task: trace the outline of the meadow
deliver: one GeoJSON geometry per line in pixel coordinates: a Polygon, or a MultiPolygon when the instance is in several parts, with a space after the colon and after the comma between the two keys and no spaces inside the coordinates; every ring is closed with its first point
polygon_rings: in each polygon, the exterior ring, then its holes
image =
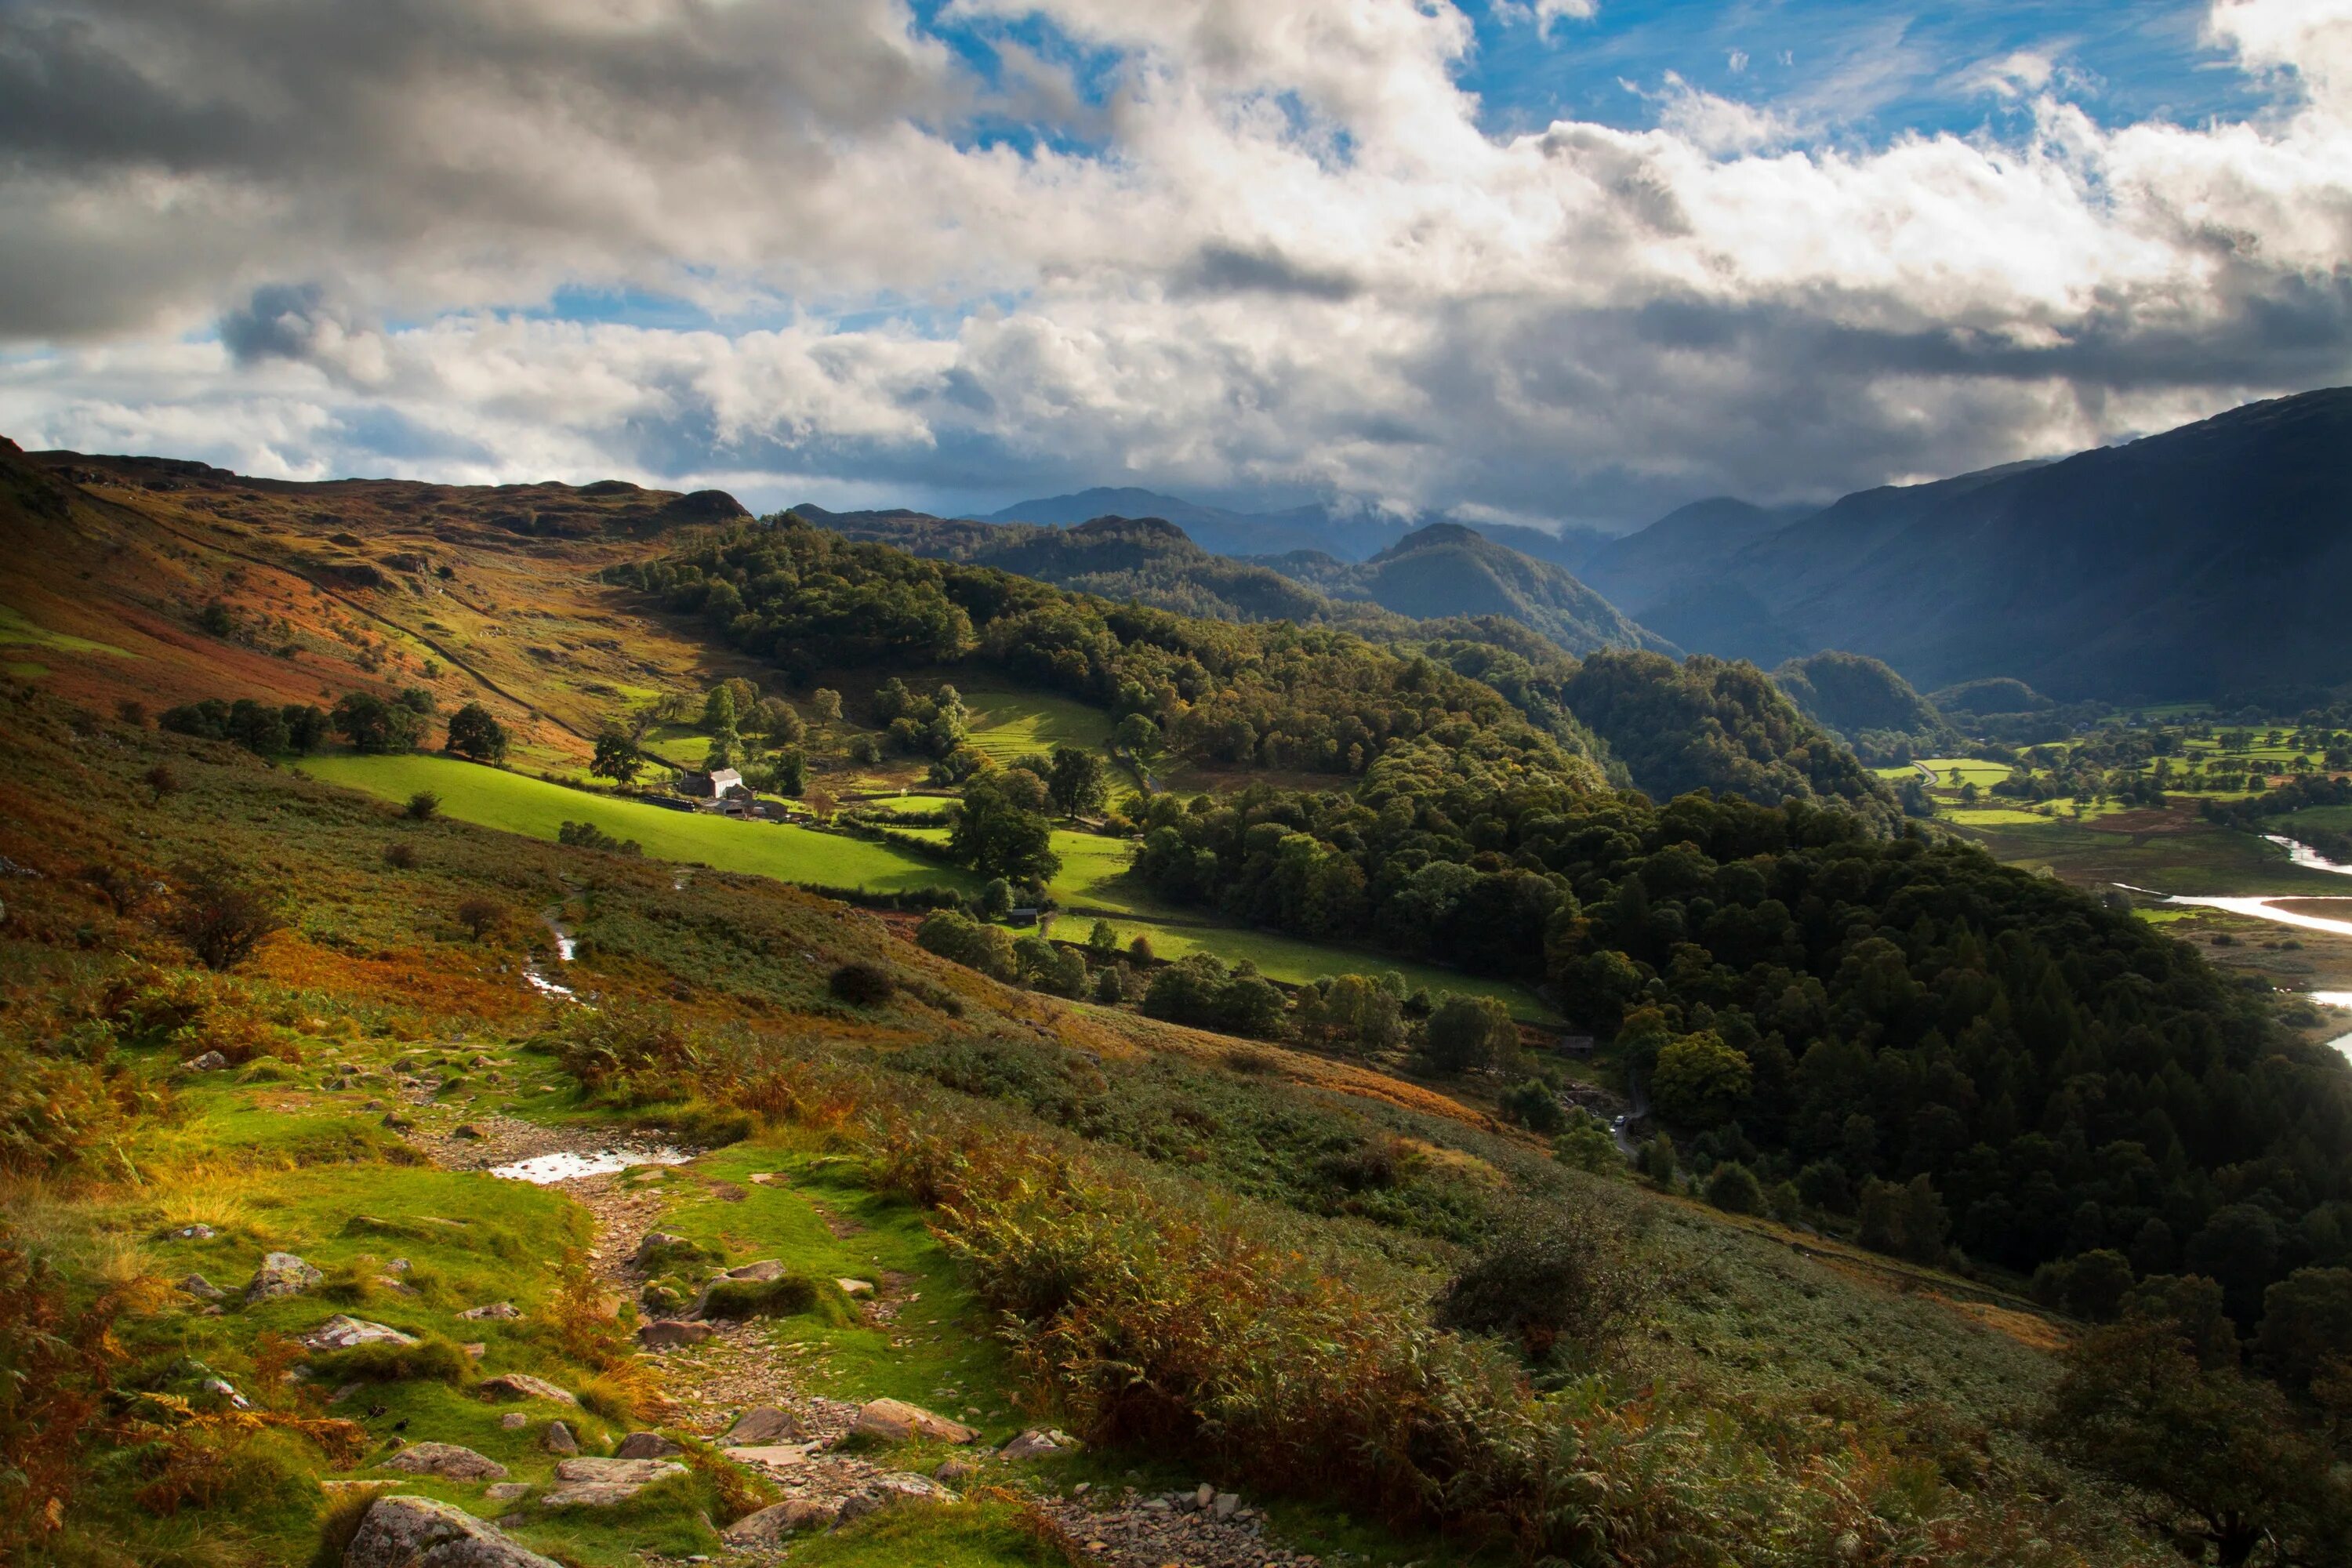
{"type": "Polygon", "coordinates": [[[421,753],[386,756],[331,755],[306,758],[301,769],[314,777],[400,803],[422,790],[439,795],[443,813],[463,821],[547,840],[565,820],[589,822],[616,837],[636,840],[651,857],[766,876],[794,883],[890,892],[942,887],[974,892],[979,880],[961,869],[920,860],[888,847],[790,824],[744,822],[589,794],[528,776],[440,756],[421,753]]]}

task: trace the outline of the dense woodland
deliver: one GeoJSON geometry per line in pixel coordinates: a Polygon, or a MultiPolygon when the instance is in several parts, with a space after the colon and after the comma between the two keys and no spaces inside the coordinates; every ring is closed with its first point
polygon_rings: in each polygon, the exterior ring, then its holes
{"type": "Polygon", "coordinates": [[[2323,1050],[2293,1042],[2263,1005],[2182,945],[2059,884],[1997,865],[1972,847],[1875,836],[1853,813],[1685,796],[1660,807],[1641,797],[1510,786],[1481,763],[1420,747],[1383,759],[1354,795],[1254,789],[1234,797],[1153,801],[1138,872],[1160,893],[1304,934],[1363,941],[1552,984],[1574,1020],[1612,1036],[1671,1124],[1701,1131],[1701,1152],[1794,1179],[1809,1204],[1851,1211],[1870,1182],[1927,1179],[1908,1233],[1886,1236],[1894,1249],[1937,1257],[1948,1239],[1971,1255],[2021,1269],[2100,1248],[2123,1252],[2144,1275],[2189,1268],[2221,1280],[2243,1322],[2259,1316],[2262,1288],[2300,1265],[2352,1263],[2352,1084],[2323,1050]]]}
{"type": "Polygon", "coordinates": [[[1751,668],[1703,659],[1682,665],[1656,654],[1598,652],[1580,664],[1522,626],[1489,618],[1412,623],[1412,637],[1378,639],[1337,629],[1201,620],[1133,604],[1119,605],[991,569],[917,558],[882,545],[852,542],[789,517],[716,534],[654,563],[614,568],[614,579],[662,595],[672,609],[701,615],[726,640],[803,679],[829,668],[909,668],[977,660],[1123,715],[1145,714],[1173,751],[1202,764],[1360,776],[1393,748],[1425,737],[1513,752],[1528,775],[1590,790],[1628,778],[1610,766],[1618,758],[1634,783],[1661,798],[1701,786],[1777,804],[1784,798],[1842,800],[1884,824],[1895,816],[1886,790],[1751,668]]]}

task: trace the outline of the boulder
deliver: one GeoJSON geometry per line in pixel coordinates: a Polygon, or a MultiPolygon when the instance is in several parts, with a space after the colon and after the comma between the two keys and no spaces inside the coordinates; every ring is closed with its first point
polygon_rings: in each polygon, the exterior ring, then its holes
{"type": "Polygon", "coordinates": [[[377,1498],[342,1554],[341,1568],[561,1568],[555,1562],[520,1546],[501,1531],[449,1503],[418,1496],[400,1495],[377,1498]]]}
{"type": "Polygon", "coordinates": [[[577,1438],[566,1423],[559,1420],[550,1424],[542,1438],[542,1448],[548,1452],[560,1455],[576,1455],[579,1447],[577,1438]]]}
{"type": "Polygon", "coordinates": [[[1061,1452],[1071,1445],[1064,1435],[1038,1429],[1031,1429],[1023,1432],[1007,1442],[1000,1450],[1000,1457],[1008,1460],[1026,1460],[1061,1452]]]}
{"type": "Polygon", "coordinates": [[[542,1399],[568,1405],[577,1405],[579,1400],[572,1394],[544,1379],[524,1373],[508,1372],[487,1378],[475,1386],[478,1396],[493,1401],[542,1399]]]}
{"type": "Polygon", "coordinates": [[[781,1544],[786,1537],[803,1531],[820,1528],[831,1522],[837,1510],[835,1506],[806,1499],[795,1499],[775,1504],[738,1520],[720,1532],[723,1542],[736,1549],[771,1548],[781,1544]]]}
{"type": "Polygon", "coordinates": [[[484,1495],[487,1500],[494,1501],[511,1501],[528,1495],[533,1489],[529,1483],[518,1482],[499,1482],[485,1487],[484,1495]]]}
{"type": "Polygon", "coordinates": [[[735,1280],[764,1283],[782,1278],[786,1271],[784,1264],[779,1259],[763,1259],[732,1268],[724,1271],[722,1278],[735,1280]]]}
{"type": "Polygon", "coordinates": [[[684,1451],[681,1445],[661,1433],[649,1430],[628,1434],[614,1448],[614,1457],[625,1459],[657,1459],[676,1457],[684,1451]]]}
{"type": "Polygon", "coordinates": [[[500,1415],[500,1429],[510,1431],[520,1430],[529,1424],[529,1418],[524,1413],[511,1411],[500,1415]]]}
{"type": "Polygon", "coordinates": [[[210,1240],[220,1233],[208,1224],[194,1223],[163,1232],[163,1239],[194,1240],[210,1240]]]}
{"type": "Polygon", "coordinates": [[[520,1319],[522,1314],[510,1301],[498,1301],[465,1310],[457,1314],[461,1320],[469,1321],[497,1320],[509,1321],[520,1319]]]}
{"type": "Polygon", "coordinates": [[[672,1348],[698,1343],[710,1337],[715,1331],[710,1324],[666,1318],[643,1325],[636,1331],[635,1340],[641,1346],[650,1349],[672,1348]]]}
{"type": "Polygon", "coordinates": [[[1214,1517],[1220,1520],[1230,1520],[1241,1508],[1241,1499],[1238,1493],[1220,1492],[1215,1494],[1212,1506],[1214,1517]]]}
{"type": "Polygon", "coordinates": [[[340,1350],[370,1343],[413,1345],[419,1342],[415,1337],[383,1324],[338,1314],[329,1319],[318,1329],[301,1337],[300,1342],[308,1348],[317,1351],[340,1350]]]}
{"type": "Polygon", "coordinates": [[[189,1295],[204,1300],[218,1300],[224,1299],[227,1293],[211,1283],[200,1273],[194,1273],[178,1282],[177,1289],[189,1295]]]}
{"type": "Polygon", "coordinates": [[[805,1438],[806,1433],[802,1424],[789,1413],[774,1405],[761,1405],[745,1410],[719,1441],[721,1447],[753,1447],[796,1441],[805,1438]]]}
{"type": "Polygon", "coordinates": [[[210,1072],[226,1068],[229,1064],[226,1056],[216,1050],[208,1050],[183,1064],[184,1070],[194,1073],[210,1072]]]}
{"type": "Polygon", "coordinates": [[[469,1141],[481,1141],[485,1135],[480,1129],[470,1123],[463,1123],[452,1129],[451,1137],[456,1140],[469,1141]]]}
{"type": "Polygon", "coordinates": [[[509,1473],[505,1467],[472,1449],[457,1445],[436,1442],[418,1442],[383,1460],[383,1467],[410,1473],[462,1480],[503,1480],[509,1473]]]}
{"type": "Polygon", "coordinates": [[[257,1272],[246,1289],[245,1298],[249,1303],[299,1294],[321,1283],[324,1275],[295,1254],[273,1251],[267,1254],[257,1272]]]}
{"type": "Polygon", "coordinates": [[[932,1472],[933,1479],[946,1485],[953,1486],[964,1484],[979,1473],[979,1466],[968,1460],[952,1458],[940,1463],[932,1472]]]}
{"type": "Polygon", "coordinates": [[[887,1398],[872,1401],[861,1407],[851,1429],[851,1435],[879,1441],[900,1442],[922,1438],[959,1444],[971,1442],[979,1436],[977,1430],[903,1401],[887,1398]]]}
{"type": "Polygon", "coordinates": [[[689,1474],[687,1467],[670,1460],[581,1458],[561,1460],[556,1468],[560,1485],[541,1497],[541,1506],[550,1508],[572,1506],[604,1507],[625,1501],[656,1482],[689,1474]]]}
{"type": "Polygon", "coordinates": [[[792,1469],[806,1464],[817,1445],[814,1443],[787,1444],[780,1444],[729,1447],[725,1451],[729,1458],[739,1464],[773,1470],[792,1469]]]}
{"type": "Polygon", "coordinates": [[[675,1234],[654,1231],[644,1235],[631,1259],[632,1266],[645,1270],[671,1259],[677,1253],[698,1251],[688,1238],[675,1234]]]}
{"type": "Polygon", "coordinates": [[[863,1489],[842,1501],[835,1514],[835,1524],[845,1525],[883,1510],[909,1500],[935,1500],[951,1503],[961,1500],[955,1491],[922,1476],[905,1472],[880,1474],[863,1489]]]}
{"type": "Polygon", "coordinates": [[[869,1298],[875,1296],[876,1287],[872,1282],[861,1279],[841,1277],[835,1281],[846,1296],[854,1299],[869,1298]]]}

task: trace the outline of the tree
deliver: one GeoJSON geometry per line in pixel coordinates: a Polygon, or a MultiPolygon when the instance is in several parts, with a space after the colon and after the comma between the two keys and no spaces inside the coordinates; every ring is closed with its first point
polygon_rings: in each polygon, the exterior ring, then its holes
{"type": "Polygon", "coordinates": [[[241,877],[219,861],[208,861],[184,866],[177,873],[173,926],[203,963],[215,971],[226,971],[245,961],[266,937],[283,928],[285,922],[276,897],[257,884],[241,877]]]}
{"type": "Polygon", "coordinates": [[[795,745],[779,752],[773,767],[774,787],[778,793],[791,798],[799,798],[807,791],[810,763],[804,752],[795,745]]]}
{"type": "Polygon", "coordinates": [[[1678,1152],[1670,1137],[1661,1133],[1638,1146],[1635,1158],[1636,1168],[1644,1178],[1662,1189],[1672,1188],[1678,1163],[1678,1152]]]}
{"type": "Polygon", "coordinates": [[[1088,952],[1098,960],[1108,960],[1116,954],[1118,948],[1117,930],[1107,921],[1098,919],[1093,924],[1087,941],[1088,952]]]}
{"type": "Polygon", "coordinates": [[[1513,1062],[1518,1052],[1518,1031],[1503,1004],[1491,996],[1449,994],[1433,1011],[1424,1028],[1423,1053],[1436,1071],[1450,1074],[1494,1070],[1513,1062]]]}
{"type": "Polygon", "coordinates": [[[1108,780],[1100,757],[1091,751],[1067,745],[1057,745],[1053,751],[1045,781],[1049,797],[1063,816],[1073,818],[1100,810],[1106,803],[1108,780]]]}
{"type": "Polygon", "coordinates": [[[424,733],[424,717],[406,703],[388,702],[373,693],[353,690],[339,700],[330,716],[333,727],[356,751],[369,755],[411,751],[424,733]]]}
{"type": "Polygon", "coordinates": [[[1307,1038],[1328,1047],[1349,1047],[1364,1053],[1392,1049],[1402,1042],[1404,1031],[1399,998],[1377,981],[1359,974],[1340,974],[1318,983],[1299,997],[1297,1023],[1307,1038]]]}
{"type": "Polygon", "coordinates": [[[1751,1215],[1761,1213],[1766,1205],[1764,1190],[1754,1173],[1742,1163],[1732,1161],[1718,1164],[1708,1177],[1705,1191],[1706,1201],[1715,1207],[1730,1213],[1751,1215]]]}
{"type": "Polygon", "coordinates": [[[2255,1345],[2258,1357],[2290,1388],[2307,1389],[2331,1363],[2352,1364],[2352,1268],[2302,1268],[2269,1287],[2264,1295],[2264,1310],[2255,1345]]]}
{"type": "Polygon", "coordinates": [[[427,790],[412,793],[404,805],[403,813],[408,819],[420,822],[432,820],[440,813],[441,799],[436,793],[427,790]]]}
{"type": "Polygon", "coordinates": [[[329,730],[329,715],[314,704],[287,704],[280,710],[286,727],[288,750],[297,754],[308,754],[316,751],[322,742],[329,730]]]}
{"type": "Polygon", "coordinates": [[[806,725],[799,713],[789,701],[780,698],[761,699],[753,710],[750,727],[756,732],[766,736],[776,745],[797,745],[805,738],[806,725]]]}
{"type": "Polygon", "coordinates": [[[1505,1120],[1542,1136],[1557,1135],[1567,1128],[1567,1117],[1553,1089],[1538,1079],[1528,1079],[1512,1087],[1501,1096],[1498,1110],[1505,1120]]]}
{"type": "Polygon", "coordinates": [[[990,879],[982,887],[974,905],[975,913],[983,921],[1003,921],[1013,906],[1013,897],[1010,882],[1006,878],[1000,876],[990,879]]]}
{"type": "Polygon", "coordinates": [[[1142,713],[1130,713],[1119,721],[1113,733],[1112,743],[1118,750],[1146,764],[1160,752],[1162,743],[1161,731],[1153,721],[1142,713]]]}
{"type": "Polygon", "coordinates": [[[1555,1156],[1564,1164],[1596,1174],[1621,1173],[1625,1163],[1609,1127],[1600,1118],[1580,1107],[1570,1107],[1565,1112],[1566,1124],[1554,1142],[1555,1156]]]}
{"type": "Polygon", "coordinates": [[[2126,1296],[2122,1309],[2126,1319],[2168,1324],[2207,1370],[2238,1366],[2241,1357],[2238,1336],[2225,1308],[2221,1289],[2216,1281],[2199,1276],[2154,1276],[2141,1280],[2126,1296]]]}
{"type": "Polygon", "coordinates": [[[610,779],[624,789],[630,787],[646,764],[635,742],[623,727],[609,721],[601,730],[595,742],[594,753],[589,771],[594,775],[610,779]]]}
{"type": "Polygon", "coordinates": [[[811,706],[818,720],[824,722],[836,722],[842,718],[843,707],[840,692],[831,689],[819,687],[812,694],[811,706]]]}
{"type": "Polygon", "coordinates": [[[1927,1264],[1941,1261],[1949,1227],[1949,1217],[1928,1176],[1922,1173],[1905,1185],[1874,1179],[1864,1182],[1860,1201],[1860,1240],[1865,1247],[1927,1264]]]}
{"type": "Polygon", "coordinates": [[[1674,1037],[1661,1047],[1650,1080],[1651,1095],[1660,1112],[1671,1121],[1696,1126],[1714,1125],[1727,1119],[1749,1094],[1753,1071],[1748,1058],[1710,1030],[1674,1037]]]}
{"type": "Polygon", "coordinates": [[[2261,1317],[2262,1292],[2271,1280],[2281,1242],[2277,1223],[2268,1211],[2251,1203],[2226,1205],[2214,1211],[2184,1248],[2184,1259],[2189,1270],[2215,1279],[2221,1285],[2229,1311],[2242,1327],[2252,1327],[2261,1317]]]}
{"type": "Polygon", "coordinates": [[[2168,1503],[2175,1517],[2158,1521],[2167,1532],[2197,1545],[2196,1561],[2209,1545],[2223,1568],[2245,1564],[2266,1540],[2280,1564],[2316,1561],[2310,1553],[2331,1551],[2352,1523],[2352,1502],[2342,1481],[2332,1477],[2327,1450],[2305,1434],[2278,1394],[2231,1372],[2203,1369],[2168,1323],[2135,1320],[2086,1333],[2064,1356],[2065,1369],[2040,1423],[2044,1439],[2061,1453],[2168,1503]]]}
{"type": "Polygon", "coordinates": [[[484,896],[473,896],[463,900],[457,905],[455,912],[457,921],[467,929],[474,940],[478,942],[490,931],[503,925],[509,914],[507,907],[496,900],[484,896]]]}
{"type": "Polygon", "coordinates": [[[480,703],[469,703],[456,711],[447,721],[446,750],[481,763],[496,763],[504,762],[509,746],[507,732],[490,711],[480,703]]]}
{"type": "Polygon", "coordinates": [[[950,854],[959,862],[971,867],[982,875],[1043,885],[1058,871],[1062,861],[1053,850],[1051,826],[1039,812],[1024,805],[1020,791],[1001,781],[1031,776],[1010,769],[1003,775],[983,774],[966,784],[950,839],[950,854]]]}

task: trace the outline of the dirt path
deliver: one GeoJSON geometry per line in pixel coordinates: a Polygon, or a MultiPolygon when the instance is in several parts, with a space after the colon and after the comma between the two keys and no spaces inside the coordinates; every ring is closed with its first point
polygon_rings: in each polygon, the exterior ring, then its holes
{"type": "MultiPolygon", "coordinates": [[[[929,1477],[894,1468],[888,1448],[843,1451],[861,1406],[812,1392],[803,1373],[823,1353],[787,1337],[773,1321],[756,1320],[714,1323],[701,1342],[647,1351],[667,1407],[658,1425],[722,1443],[747,1415],[769,1427],[761,1441],[728,1449],[731,1456],[774,1484],[782,1497],[775,1517],[813,1529],[895,1494],[966,1484],[986,1454],[950,1461],[929,1477]]],[[[408,1133],[436,1163],[454,1169],[489,1171],[527,1162],[613,1163],[641,1155],[658,1161],[541,1182],[582,1205],[593,1221],[592,1264],[617,1296],[634,1298],[646,1280],[633,1258],[680,1195],[654,1174],[683,1153],[646,1141],[595,1139],[493,1113],[455,1123],[444,1114],[408,1133]]],[[[1085,1561],[1115,1568],[1313,1568],[1320,1560],[1268,1545],[1259,1511],[1206,1488],[1146,1496],[1130,1488],[1039,1495],[1035,1503],[1085,1561]]],[[[727,1563],[774,1563],[785,1560],[793,1531],[781,1528],[758,1540],[731,1541],[727,1563]]],[[[893,1275],[877,1281],[878,1295],[860,1304],[869,1321],[888,1326],[908,1300],[905,1278],[893,1275]]],[[[435,1100],[432,1079],[404,1079],[404,1097],[421,1110],[435,1100]]],[[[856,1227],[811,1196],[807,1201],[835,1235],[856,1227]]]]}

